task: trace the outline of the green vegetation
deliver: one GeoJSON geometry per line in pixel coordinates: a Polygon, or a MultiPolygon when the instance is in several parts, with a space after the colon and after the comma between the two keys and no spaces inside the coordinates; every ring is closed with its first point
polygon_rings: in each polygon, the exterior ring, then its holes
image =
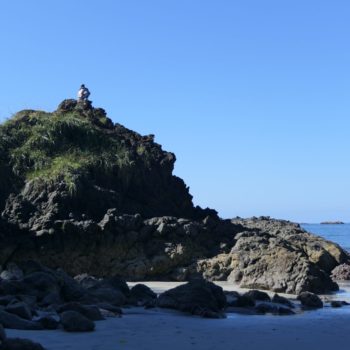
{"type": "Polygon", "coordinates": [[[113,133],[109,133],[95,125],[87,118],[76,112],[59,114],[36,111],[22,111],[0,126],[0,165],[5,163],[10,165],[14,174],[24,179],[41,179],[46,181],[55,180],[61,177],[74,192],[75,179],[80,175],[101,169],[102,171],[124,170],[132,165],[130,152],[113,133]]]}

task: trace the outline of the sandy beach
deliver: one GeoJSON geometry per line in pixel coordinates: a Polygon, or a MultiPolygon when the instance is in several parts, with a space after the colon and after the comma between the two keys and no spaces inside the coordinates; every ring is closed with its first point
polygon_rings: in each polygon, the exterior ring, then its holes
{"type": "Polygon", "coordinates": [[[345,350],[349,348],[350,338],[349,326],[350,322],[350,309],[326,309],[308,312],[301,315],[291,316],[257,316],[229,315],[227,319],[217,320],[202,319],[165,311],[131,309],[121,318],[113,318],[96,323],[96,331],[92,333],[69,333],[62,331],[29,331],[7,330],[8,336],[18,336],[28,338],[39,342],[49,350],[77,349],[92,350],[114,350],[118,349],[133,350],[149,350],[160,349],[175,350],[179,349],[186,350],[206,350],[223,349],[238,350],[242,349],[249,350],[268,349],[272,350],[313,349],[317,343],[317,350],[329,349],[335,346],[339,350],[345,350]]]}
{"type": "MultiPolygon", "coordinates": [[[[169,310],[134,308],[124,309],[124,316],[120,318],[109,318],[104,321],[96,322],[96,331],[91,333],[68,333],[61,330],[53,331],[29,331],[7,330],[7,335],[28,338],[39,342],[49,350],[77,349],[92,350],[114,350],[118,349],[133,350],[139,349],[144,350],[165,349],[170,350],[206,350],[223,349],[238,350],[242,349],[249,350],[267,349],[272,350],[300,350],[313,349],[317,345],[318,350],[329,349],[335,346],[339,350],[345,350],[349,348],[350,338],[349,326],[350,322],[350,307],[335,309],[328,307],[315,311],[309,311],[293,316],[265,316],[229,314],[226,319],[205,319],[193,317],[169,310]]],[[[157,292],[174,286],[163,282],[148,282],[157,292]]],[[[335,298],[342,296],[347,299],[347,290],[343,289],[335,298]]]]}

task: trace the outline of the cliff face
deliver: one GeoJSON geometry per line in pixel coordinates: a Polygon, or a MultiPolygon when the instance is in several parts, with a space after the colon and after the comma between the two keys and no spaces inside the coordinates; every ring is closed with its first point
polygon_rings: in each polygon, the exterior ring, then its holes
{"type": "Polygon", "coordinates": [[[3,212],[3,216],[7,221],[18,224],[22,228],[38,231],[48,228],[52,221],[71,218],[101,220],[108,209],[116,208],[118,212],[129,214],[139,213],[145,218],[168,215],[190,218],[204,217],[206,213],[199,208],[194,208],[188,188],[182,180],[172,174],[176,155],[162,150],[161,146],[154,142],[153,135],[142,136],[118,124],[113,124],[102,109],[93,108],[90,104],[82,104],[70,99],[62,102],[55,113],[48,113],[37,111],[21,111],[0,127],[1,145],[0,169],[1,181],[0,208],[3,212]]]}
{"type": "Polygon", "coordinates": [[[280,292],[296,293],[303,291],[323,292],[338,289],[330,277],[330,273],[335,266],[349,262],[349,257],[338,245],[307,233],[296,224],[264,218],[253,220],[220,220],[215,210],[194,207],[188,189],[182,179],[172,175],[175,159],[174,154],[164,151],[154,140],[153,135],[143,136],[111,121],[103,109],[94,108],[88,103],[78,103],[74,100],[64,100],[54,113],[29,110],[19,112],[0,127],[0,209],[2,213],[0,223],[0,265],[4,266],[11,261],[37,260],[50,267],[62,267],[71,274],[88,273],[100,276],[120,275],[131,280],[154,279],[183,280],[200,276],[213,280],[228,280],[246,287],[268,289],[280,292]]]}

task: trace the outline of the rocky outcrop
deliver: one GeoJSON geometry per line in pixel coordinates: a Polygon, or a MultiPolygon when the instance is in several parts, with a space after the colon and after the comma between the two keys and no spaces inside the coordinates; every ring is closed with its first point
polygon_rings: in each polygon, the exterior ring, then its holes
{"type": "MultiPolygon", "coordinates": [[[[20,232],[9,237],[0,258],[3,265],[9,260],[19,262],[25,260],[37,260],[51,267],[60,266],[72,275],[77,275],[85,272],[100,277],[117,274],[130,280],[171,280],[184,281],[192,277],[201,276],[209,280],[227,280],[246,288],[271,290],[281,292],[298,294],[303,291],[322,292],[336,290],[337,286],[329,276],[334,267],[349,260],[347,254],[337,245],[308,233],[295,224],[263,218],[258,220],[233,222],[210,217],[197,221],[172,217],[160,217],[145,220],[139,214],[131,215],[118,215],[116,209],[110,209],[99,223],[89,220],[82,221],[68,220],[56,220],[50,223],[51,231],[28,234],[20,232]]],[[[119,292],[112,290],[107,286],[100,286],[98,280],[90,279],[89,283],[82,276],[82,283],[88,283],[94,296],[116,300],[119,292]]],[[[57,290],[51,285],[49,276],[44,287],[52,293],[46,298],[57,298],[57,290]]],[[[65,277],[67,282],[65,292],[80,297],[81,291],[70,288],[69,278],[65,277]]],[[[44,273],[40,272],[34,279],[43,278],[44,273]]],[[[124,296],[120,296],[120,305],[123,301],[124,296]]],[[[3,272],[10,276],[9,269],[3,272]]]]}
{"type": "Polygon", "coordinates": [[[200,277],[210,280],[226,280],[247,288],[272,290],[277,292],[298,293],[303,291],[324,292],[337,289],[337,285],[328,276],[337,265],[350,262],[348,255],[337,245],[307,233],[298,224],[266,218],[221,220],[215,210],[194,207],[189,190],[183,180],[173,175],[175,155],[165,151],[154,140],[154,135],[143,136],[111,121],[103,109],[93,107],[90,102],[80,102],[65,99],[54,113],[29,110],[21,111],[0,127],[0,174],[6,174],[0,185],[0,264],[4,269],[0,276],[6,281],[0,285],[5,290],[17,290],[11,280],[22,279],[9,262],[38,261],[51,268],[61,267],[71,275],[87,274],[96,276],[79,285],[63,272],[60,276],[62,285],[57,285],[51,273],[33,268],[31,273],[26,273],[26,286],[40,291],[37,296],[40,305],[58,304],[65,300],[78,301],[83,297],[94,302],[107,302],[119,307],[129,297],[104,281],[100,283],[99,278],[118,275],[129,280],[169,280],[183,281],[200,277]]]}
{"type": "Polygon", "coordinates": [[[19,112],[10,120],[0,127],[0,170],[7,182],[0,182],[0,210],[4,210],[3,216],[6,220],[26,229],[37,231],[49,229],[48,224],[52,219],[87,218],[99,221],[109,208],[116,208],[119,213],[139,213],[146,217],[169,215],[192,218],[205,216],[206,212],[193,206],[192,197],[183,180],[172,174],[176,158],[174,154],[162,150],[161,146],[154,142],[154,135],[143,136],[111,121],[103,109],[79,103],[74,100],[67,100],[62,102],[55,113],[27,110],[19,112]],[[42,154],[42,158],[37,158],[37,154],[42,154]]]}
{"type": "Polygon", "coordinates": [[[235,236],[235,242],[231,250],[227,253],[223,253],[209,259],[199,260],[194,268],[207,278],[213,280],[227,280],[237,283],[242,287],[247,288],[267,289],[277,292],[294,293],[298,294],[303,291],[309,291],[320,293],[326,290],[337,290],[337,286],[329,277],[332,269],[341,263],[349,259],[347,253],[335,244],[306,232],[297,224],[285,221],[273,220],[267,217],[244,220],[240,219],[232,220],[233,224],[242,225],[242,231],[235,236]]]}

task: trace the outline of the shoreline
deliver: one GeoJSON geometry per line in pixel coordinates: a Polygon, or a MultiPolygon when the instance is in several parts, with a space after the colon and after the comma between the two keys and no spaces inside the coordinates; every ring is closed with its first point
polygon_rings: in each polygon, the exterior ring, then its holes
{"type": "Polygon", "coordinates": [[[350,309],[336,309],[326,308],[291,316],[257,316],[232,314],[226,319],[218,319],[214,320],[184,315],[175,311],[161,310],[145,310],[141,308],[125,309],[125,315],[121,318],[110,318],[104,321],[96,322],[96,331],[92,333],[68,333],[61,330],[51,331],[29,331],[7,330],[8,336],[15,337],[23,337],[39,342],[49,350],[77,349],[92,350],[113,350],[117,349],[134,350],[149,350],[160,349],[175,350],[179,349],[186,350],[212,350],[216,349],[249,350],[260,350],[265,347],[271,350],[293,350],[297,348],[301,350],[312,349],[317,344],[317,350],[327,350],[337,342],[337,348],[341,350],[349,348],[350,336],[347,326],[350,320],[350,309]]]}
{"type": "MultiPolygon", "coordinates": [[[[187,283],[187,281],[183,282],[175,282],[153,281],[141,281],[137,282],[133,281],[127,283],[130,288],[138,284],[143,284],[147,286],[152,289],[155,293],[159,294],[164,292],[167,290],[187,283]]],[[[350,303],[350,281],[337,281],[339,287],[339,291],[334,292],[327,294],[320,294],[319,297],[323,300],[327,301],[338,300],[342,300],[346,301],[350,303]]],[[[231,282],[221,281],[211,281],[215,284],[223,288],[224,291],[235,291],[241,293],[247,292],[252,289],[241,288],[237,285],[231,282]]],[[[282,296],[291,300],[295,303],[297,298],[297,294],[276,293],[272,291],[266,290],[261,290],[266,293],[271,297],[275,294],[282,296]]]]}
{"type": "MultiPolygon", "coordinates": [[[[311,310],[287,316],[261,315],[255,315],[236,313],[227,313],[227,319],[207,319],[188,315],[175,310],[161,309],[145,309],[141,307],[123,308],[124,315],[120,318],[109,318],[105,320],[96,322],[96,331],[89,333],[68,333],[62,330],[27,331],[7,329],[8,337],[23,337],[40,343],[48,350],[78,349],[91,350],[114,350],[118,349],[133,350],[152,350],[157,349],[180,350],[260,350],[265,347],[271,350],[296,350],[310,350],[317,344],[317,350],[327,350],[334,345],[335,340],[339,350],[347,349],[350,342],[350,334],[347,326],[350,321],[350,306],[336,309],[326,305],[323,309],[311,310]]],[[[151,287],[155,292],[159,293],[183,283],[180,282],[153,282],[141,282],[151,287]]],[[[341,292],[331,296],[337,298],[347,293],[350,301],[350,283],[345,283],[341,292]]],[[[237,290],[231,283],[231,289],[224,282],[219,283],[226,290],[237,290]]],[[[138,283],[130,282],[129,287],[138,283]]],[[[291,300],[294,295],[287,295],[291,300]]],[[[326,294],[323,298],[332,297],[326,294]]]]}

